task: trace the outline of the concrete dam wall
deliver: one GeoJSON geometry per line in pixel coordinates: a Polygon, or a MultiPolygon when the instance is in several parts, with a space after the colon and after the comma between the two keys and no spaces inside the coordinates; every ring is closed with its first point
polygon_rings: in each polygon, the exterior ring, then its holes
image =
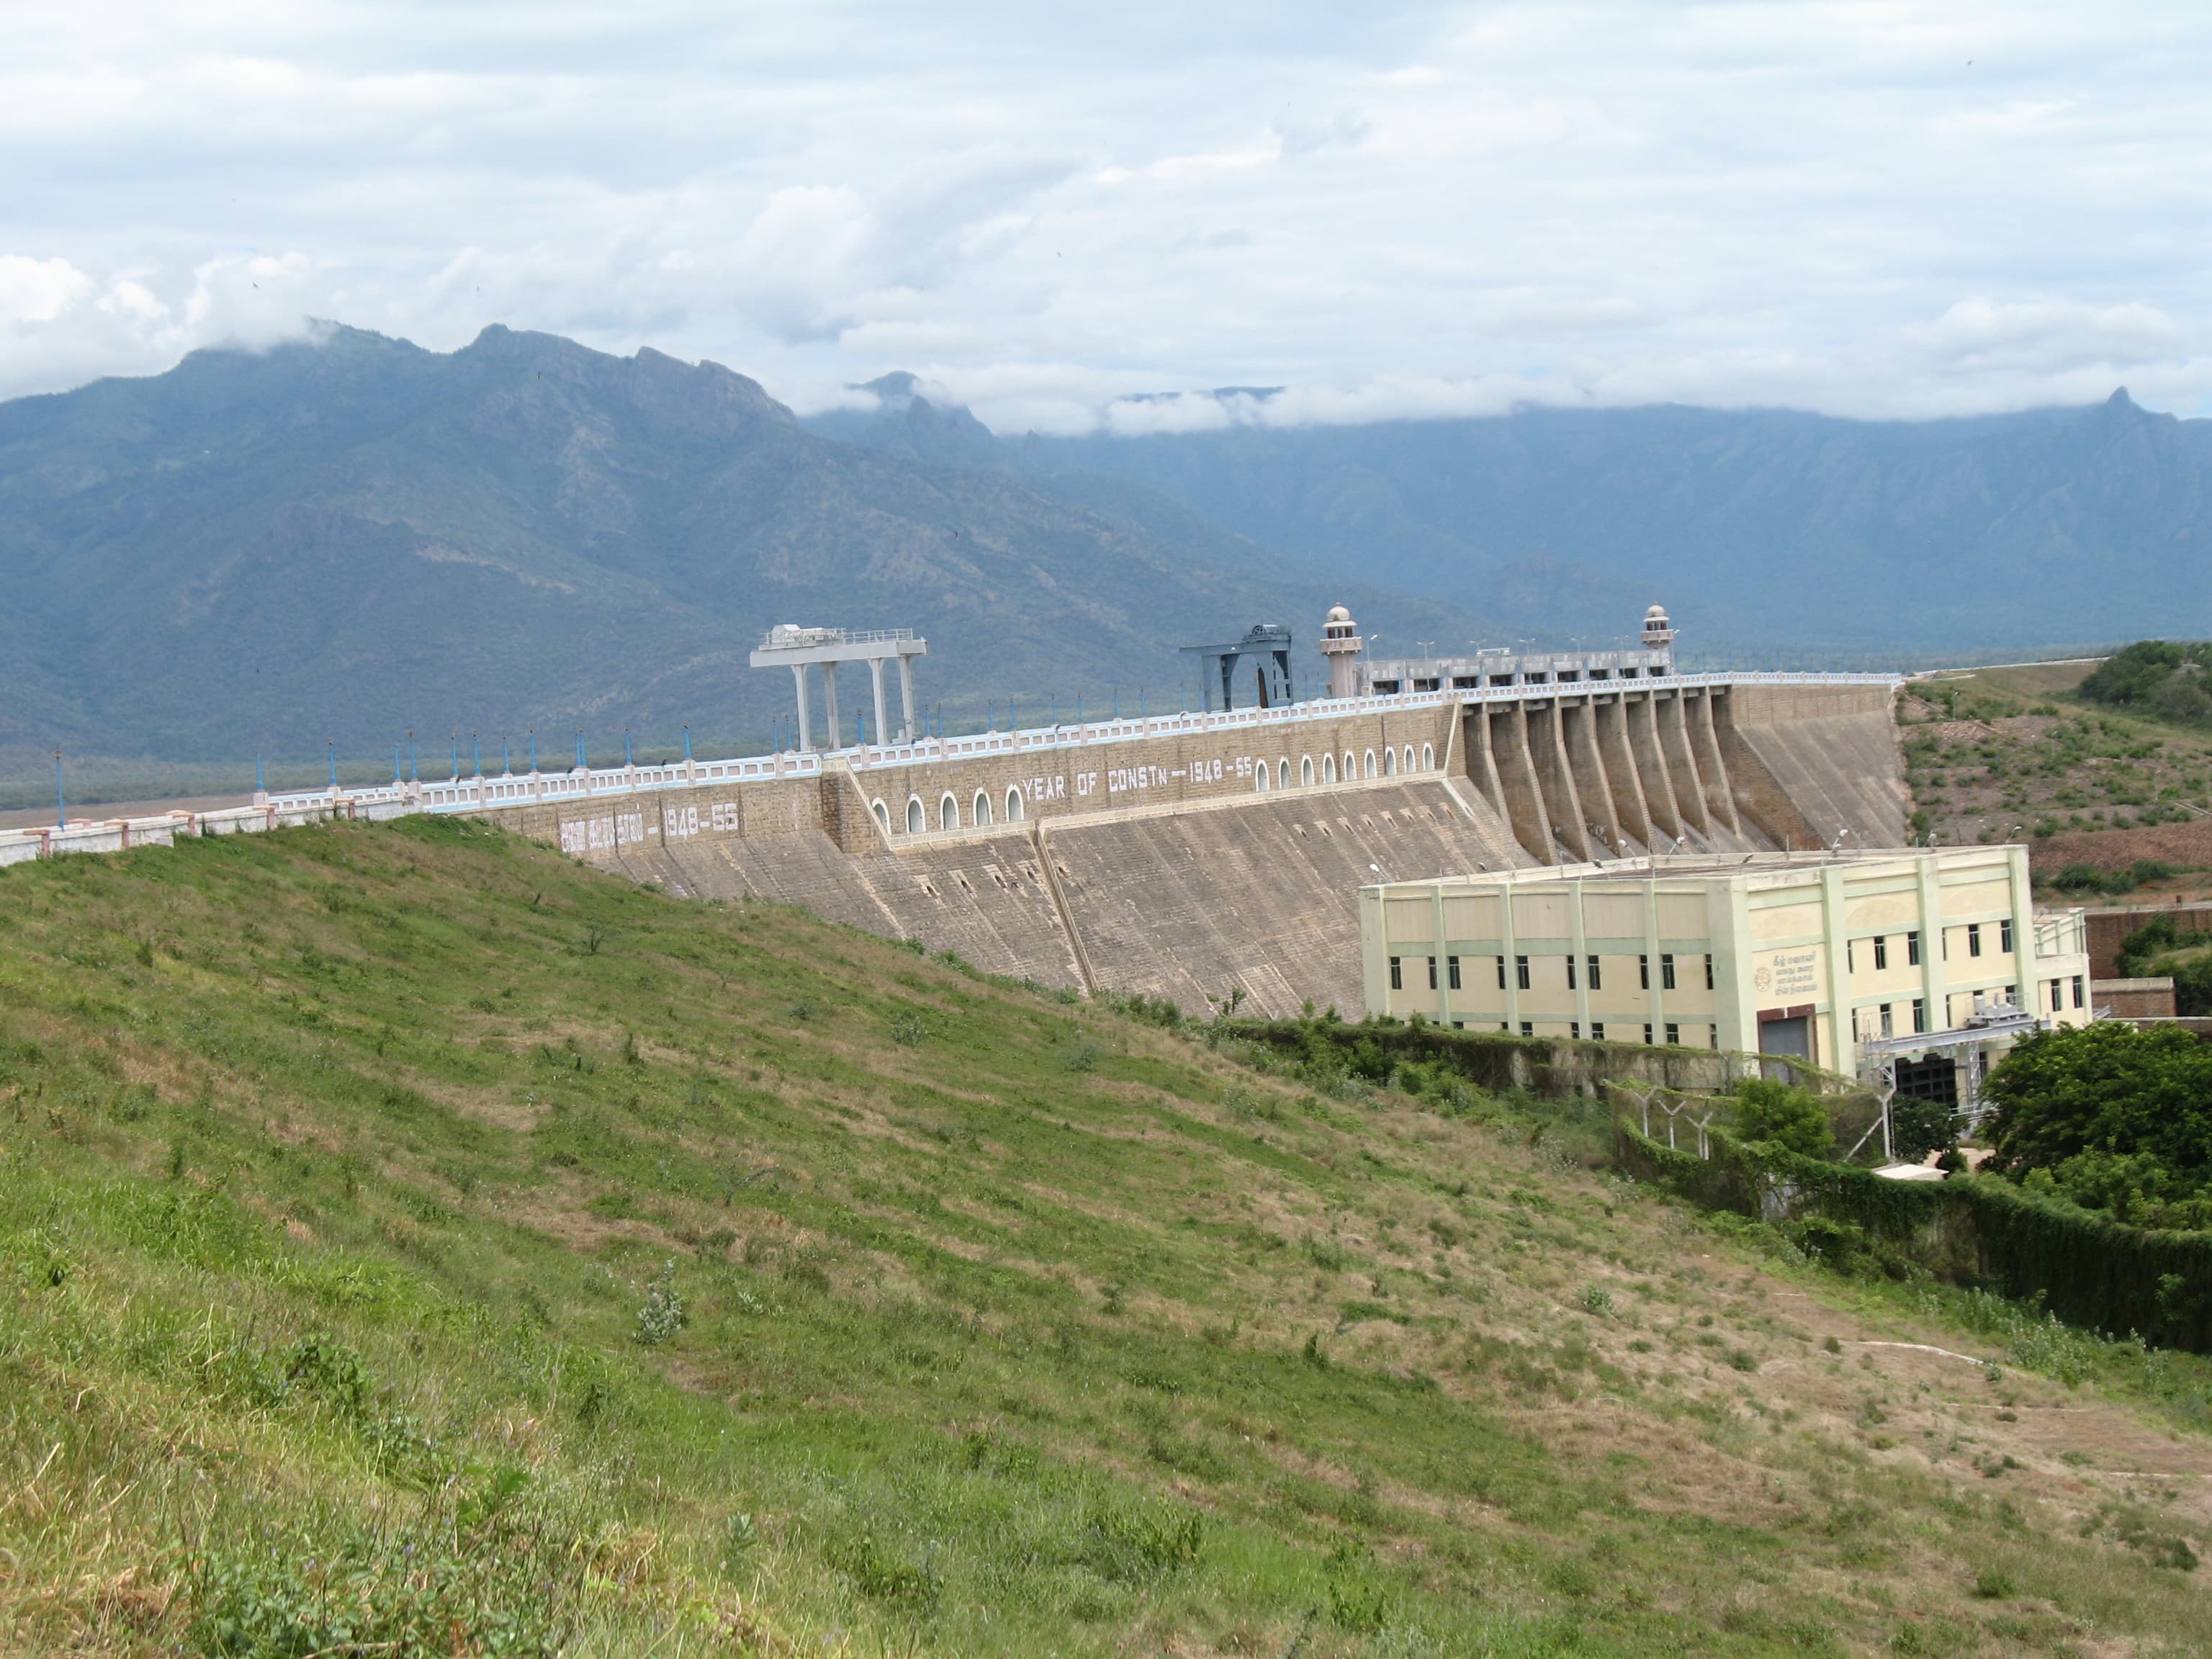
{"type": "Polygon", "coordinates": [[[823,757],[793,776],[761,768],[701,781],[696,768],[581,793],[513,799],[464,781],[426,791],[428,809],[476,812],[684,896],[772,898],[1048,986],[1167,996],[1194,1014],[1238,990],[1252,1012],[1291,1016],[1306,1002],[1360,1008],[1357,889],[1378,879],[1615,858],[1653,849],[1723,851],[1827,845],[1846,830],[1859,846],[1903,842],[1905,799],[1885,682],[1830,677],[1698,676],[1672,680],[1426,694],[970,738],[823,757]]]}

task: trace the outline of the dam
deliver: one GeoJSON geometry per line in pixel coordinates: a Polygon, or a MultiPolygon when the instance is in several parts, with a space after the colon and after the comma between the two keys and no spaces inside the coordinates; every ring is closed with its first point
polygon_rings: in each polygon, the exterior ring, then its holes
{"type": "Polygon", "coordinates": [[[1358,890],[1366,884],[1690,852],[1716,855],[1903,845],[1908,805],[1890,709],[1899,681],[1891,676],[1735,672],[1681,675],[1639,652],[1539,667],[1477,659],[1481,672],[1364,671],[1346,695],[1289,704],[1085,722],[726,760],[477,777],[267,798],[222,812],[0,834],[0,862],[317,821],[428,812],[477,816],[678,896],[781,901],[1052,988],[1165,997],[1194,1015],[1230,999],[1262,1016],[1363,1007],[1358,890]]]}

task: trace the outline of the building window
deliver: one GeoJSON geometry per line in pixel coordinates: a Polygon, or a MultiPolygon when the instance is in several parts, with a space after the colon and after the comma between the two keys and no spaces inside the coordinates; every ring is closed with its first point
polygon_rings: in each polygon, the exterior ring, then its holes
{"type": "Polygon", "coordinates": [[[1348,782],[1356,781],[1358,775],[1356,757],[1352,752],[1347,751],[1343,755],[1341,774],[1342,781],[1348,782]]]}
{"type": "Polygon", "coordinates": [[[888,834],[892,830],[888,808],[885,803],[878,799],[872,803],[872,810],[884,832],[888,834]]]}
{"type": "Polygon", "coordinates": [[[1255,769],[1255,793],[1267,793],[1271,787],[1272,775],[1270,767],[1263,761],[1258,763],[1255,769]]]}
{"type": "Polygon", "coordinates": [[[1279,761],[1277,767],[1277,781],[1279,787],[1287,790],[1290,787],[1290,771],[1289,763],[1286,758],[1279,761]]]}
{"type": "Polygon", "coordinates": [[[919,796],[910,797],[907,810],[907,834],[918,835],[924,833],[926,827],[926,812],[919,796]]]}
{"type": "Polygon", "coordinates": [[[1517,989],[1527,990],[1531,988],[1529,958],[1525,955],[1516,955],[1515,961],[1517,989]]]}
{"type": "Polygon", "coordinates": [[[1421,769],[1424,772],[1433,769],[1435,765],[1433,744],[1425,744],[1421,750],[1421,769]]]}
{"type": "Polygon", "coordinates": [[[1717,1024],[1708,1026],[1709,1038],[1709,1046],[1712,1048],[1717,1050],[1720,1046],[1718,1039],[1718,1031],[1717,1024]]]}
{"type": "Polygon", "coordinates": [[[1303,787],[1310,787],[1315,783],[1316,778],[1313,762],[1310,757],[1304,757],[1300,763],[1300,782],[1303,787]]]}
{"type": "Polygon", "coordinates": [[[1454,955],[1448,957],[1448,988],[1456,991],[1462,988],[1461,967],[1459,956],[1454,955]]]}
{"type": "Polygon", "coordinates": [[[1665,1042],[1668,1046],[1680,1046],[1680,1025],[1674,1023],[1667,1023],[1664,1029],[1665,1042]]]}
{"type": "Polygon", "coordinates": [[[1978,922],[1966,925],[1966,933],[1968,954],[1969,957],[1979,957],[1982,953],[1981,927],[1978,922]]]}
{"type": "Polygon", "coordinates": [[[1402,989],[1401,958],[1394,956],[1389,958],[1389,977],[1390,988],[1394,990],[1402,989]]]}
{"type": "Polygon", "coordinates": [[[2014,929],[2012,919],[2002,919],[1999,924],[2000,933],[1999,947],[2001,954],[2010,954],[2014,950],[2014,929]]]}
{"type": "Polygon", "coordinates": [[[1652,1044],[1653,1032],[1653,1027],[1651,1024],[1646,1022],[1643,1026],[1643,1042],[1644,1045],[1649,1046],[1652,1044]]]}
{"type": "Polygon", "coordinates": [[[1024,798],[1018,787],[1009,787],[1006,798],[1006,817],[1008,823],[1022,821],[1024,817],[1024,798]]]}
{"type": "Polygon", "coordinates": [[[992,822],[992,809],[987,794],[979,790],[975,795],[972,805],[972,818],[974,824],[979,827],[988,826],[992,822]]]}
{"type": "Polygon", "coordinates": [[[1605,1027],[1601,1022],[1593,1022],[1590,1031],[1592,1040],[1601,1042],[1605,1041],[1605,1027]]]}
{"type": "Polygon", "coordinates": [[[1570,1021],[1571,1039],[1579,1041],[1582,1035],[1580,1021],[1570,1021]]]}
{"type": "Polygon", "coordinates": [[[1586,957],[1586,967],[1589,989],[1594,992],[1601,990],[1601,979],[1600,958],[1597,955],[1592,954],[1586,957]]]}
{"type": "Polygon", "coordinates": [[[1906,935],[1907,952],[1907,963],[1909,966],[1918,966],[1921,962],[1921,934],[1917,931],[1911,931],[1906,935]]]}
{"type": "Polygon", "coordinates": [[[1506,987],[1506,977],[1505,959],[1503,955],[1498,955],[1495,959],[1496,964],[1498,989],[1504,990],[1506,987]]]}
{"type": "Polygon", "coordinates": [[[1324,756],[1322,762],[1322,781],[1324,784],[1334,784],[1336,781],[1336,768],[1334,755],[1324,756]]]}
{"type": "Polygon", "coordinates": [[[1376,755],[1372,750],[1365,751],[1364,777],[1371,780],[1377,775],[1376,755]]]}
{"type": "Polygon", "coordinates": [[[1715,988],[1713,958],[1711,953],[1705,953],[1704,958],[1705,988],[1710,992],[1715,988]]]}
{"type": "Polygon", "coordinates": [[[1662,954],[1661,958],[1662,986],[1662,990],[1672,990],[1676,988],[1674,957],[1671,954],[1662,954]]]}
{"type": "Polygon", "coordinates": [[[1856,973],[1855,955],[1855,942],[1848,938],[1845,942],[1846,966],[1847,973],[1856,973]]]}
{"type": "Polygon", "coordinates": [[[2005,1000],[2008,1004],[2016,1008],[2021,1006],[2018,984],[2009,984],[2005,988],[2005,1000]]]}
{"type": "Polygon", "coordinates": [[[2071,983],[2073,1007],[2078,1010],[2085,1006],[2084,993],[2084,977],[2080,975],[2072,976],[2071,983]]]}
{"type": "Polygon", "coordinates": [[[1893,1005],[1886,1003],[1879,1006],[1879,1032],[1881,1038],[1889,1038],[1895,1035],[1893,1018],[1893,1005]]]}
{"type": "Polygon", "coordinates": [[[2063,980],[2055,979],[2050,982],[2050,1007],[2052,1013],[2062,1012],[2064,1005],[2063,980]]]}
{"type": "Polygon", "coordinates": [[[959,826],[957,806],[955,798],[948,793],[941,797],[939,811],[939,830],[957,830],[959,826]]]}
{"type": "Polygon", "coordinates": [[[1565,958],[1566,986],[1570,990],[1577,989],[1577,972],[1575,957],[1571,954],[1565,958]]]}
{"type": "Polygon", "coordinates": [[[1921,1034],[1928,1030],[1925,999],[1915,998],[1911,1003],[1912,1030],[1915,1034],[1921,1034]]]}
{"type": "Polygon", "coordinates": [[[1886,936],[1877,936],[1873,939],[1874,963],[1875,969],[1879,972],[1887,969],[1888,963],[1886,936]]]}
{"type": "Polygon", "coordinates": [[[1411,745],[1407,745],[1402,751],[1403,770],[1410,775],[1414,769],[1414,752],[1411,745]]]}
{"type": "Polygon", "coordinates": [[[1522,1021],[1520,1024],[1520,1036],[1525,1038],[1533,1036],[1533,1026],[1530,1021],[1522,1021]]]}
{"type": "Polygon", "coordinates": [[[1426,958],[1427,967],[1428,988],[1432,990],[1437,989],[1437,958],[1432,955],[1426,958]]]}
{"type": "Polygon", "coordinates": [[[1648,991],[1650,988],[1650,966],[1648,955],[1638,955],[1639,972],[1639,988],[1648,991]]]}

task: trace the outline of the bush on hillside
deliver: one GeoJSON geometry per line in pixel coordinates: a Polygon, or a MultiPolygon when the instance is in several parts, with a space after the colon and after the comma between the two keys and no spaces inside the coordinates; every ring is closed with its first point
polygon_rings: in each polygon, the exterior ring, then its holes
{"type": "Polygon", "coordinates": [[[2021,1183],[2142,1226],[2196,1228],[2212,1224],[2212,1048],[2189,1032],[2170,1029],[2145,1030],[2118,1021],[2033,1034],[2017,1045],[1992,1075],[1986,1092],[1996,1110],[1990,1124],[1996,1151],[1990,1167],[2021,1183]]]}
{"type": "Polygon", "coordinates": [[[2126,870],[2106,872],[2088,864],[2076,863],[2065,866],[2051,881],[2051,885],[2063,893],[2083,896],[2126,894],[2142,885],[2166,878],[2179,872],[2174,866],[2158,860],[2141,859],[2126,870]]]}
{"type": "Polygon", "coordinates": [[[2084,699],[2183,725],[2212,726],[2212,691],[2207,689],[2208,656],[2212,656],[2212,645],[2153,640],[2134,643],[2102,664],[2078,688],[2084,699]]]}
{"type": "Polygon", "coordinates": [[[1811,1091],[1767,1079],[1747,1079],[1736,1085],[1733,1119],[1735,1136],[1743,1142],[1777,1145],[1802,1156],[1824,1159],[1833,1153],[1835,1139],[1826,1105],[1811,1091]]]}

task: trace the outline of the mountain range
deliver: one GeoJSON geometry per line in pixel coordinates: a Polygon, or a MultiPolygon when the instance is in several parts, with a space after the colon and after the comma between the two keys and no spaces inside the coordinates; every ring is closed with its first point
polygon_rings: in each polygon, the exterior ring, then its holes
{"type": "MultiPolygon", "coordinates": [[[[1175,649],[1283,617],[1310,635],[1339,597],[1409,621],[1429,606],[1338,582],[1234,535],[1192,523],[1172,540],[1135,520],[1051,495],[1018,475],[905,458],[811,433],[750,380],[714,364],[687,365],[649,349],[620,359],[555,337],[493,328],[451,355],[349,329],[264,352],[200,351],[168,373],[0,405],[0,744],[168,759],[386,750],[411,730],[441,757],[450,732],[538,733],[541,757],[565,763],[580,727],[599,763],[618,752],[625,729],[665,751],[685,726],[712,743],[763,743],[792,698],[788,675],[750,669],[747,653],[775,623],[915,628],[931,641],[920,694],[974,724],[1012,701],[1020,719],[1174,704],[1195,672],[1175,649]]],[[[848,720],[864,681],[847,679],[848,720]]]]}
{"type": "Polygon", "coordinates": [[[452,354],[342,326],[266,351],[203,350],[165,374],[0,404],[0,738],[19,772],[46,750],[167,762],[386,752],[410,730],[439,757],[450,732],[538,734],[541,755],[565,763],[580,727],[602,762],[624,738],[665,753],[687,724],[703,744],[757,744],[790,702],[788,677],[750,670],[747,653],[775,622],[918,629],[932,643],[920,690],[957,727],[1114,706],[1174,707],[1196,675],[1176,648],[1285,621],[1300,638],[1302,683],[1321,672],[1310,645],[1327,605],[1346,602],[1382,647],[1620,636],[1654,599],[1670,606],[1690,653],[1978,653],[2211,631],[2212,423],[2145,412],[2120,392],[2101,406],[1936,422],[1857,422],[1784,411],[1524,410],[1498,417],[1301,428],[1268,425],[1265,390],[1225,395],[1212,429],[1134,437],[1000,435],[902,374],[871,383],[872,407],[799,418],[743,374],[642,349],[627,359],[496,325],[452,354]]]}

